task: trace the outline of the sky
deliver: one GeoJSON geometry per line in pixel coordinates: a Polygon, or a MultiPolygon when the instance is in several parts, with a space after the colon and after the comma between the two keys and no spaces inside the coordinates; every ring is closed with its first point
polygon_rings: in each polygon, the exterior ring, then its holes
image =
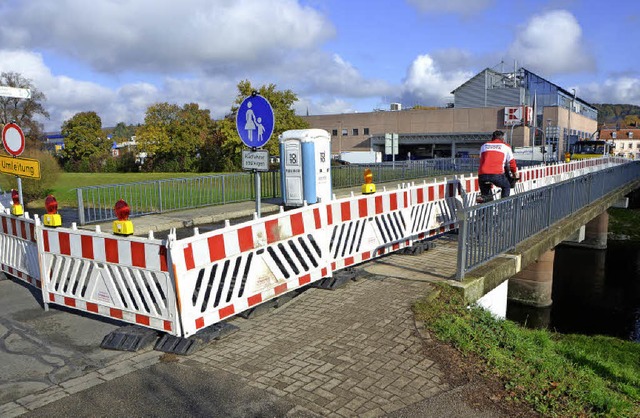
{"type": "Polygon", "coordinates": [[[46,132],[60,131],[61,124],[79,112],[95,111],[102,120],[103,127],[143,123],[146,109],[152,104],[166,102],[180,106],[195,102],[216,120],[228,114],[238,94],[237,83],[248,79],[254,87],[275,83],[277,90],[292,90],[300,100],[293,106],[298,114],[320,115],[389,109],[390,103],[401,103],[404,108],[415,106],[443,106],[452,101],[451,91],[485,68],[508,71],[522,66],[591,103],[615,103],[640,105],[640,1],[634,0],[171,0],[0,0],[0,72],[18,72],[46,96],[44,104],[51,118],[42,120],[46,132]]]}

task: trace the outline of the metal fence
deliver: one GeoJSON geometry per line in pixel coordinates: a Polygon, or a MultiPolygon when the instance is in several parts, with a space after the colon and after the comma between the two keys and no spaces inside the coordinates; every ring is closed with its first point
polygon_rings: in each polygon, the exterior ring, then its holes
{"type": "MultiPolygon", "coordinates": [[[[114,205],[119,199],[123,199],[129,204],[131,217],[216,205],[255,200],[254,172],[234,173],[128,183],[77,188],[78,220],[80,225],[97,222],[102,222],[116,219],[114,205]]],[[[401,181],[462,173],[476,172],[480,161],[476,158],[440,158],[432,159],[364,164],[337,165],[332,167],[332,188],[337,189],[362,186],[364,168],[370,168],[374,176],[374,182],[379,183],[401,181]]],[[[261,199],[281,199],[280,171],[261,172],[261,199]]],[[[540,161],[525,161],[517,163],[521,166],[536,165],[540,161]]]]}
{"type": "Polygon", "coordinates": [[[463,208],[458,211],[459,230],[458,243],[457,279],[462,280],[468,271],[482,265],[503,253],[513,249],[519,243],[531,236],[546,229],[551,225],[599,199],[610,192],[630,182],[640,178],[640,162],[635,162],[588,174],[562,182],[480,205],[463,208]]]}
{"type": "MultiPolygon", "coordinates": [[[[255,192],[254,173],[236,173],[108,185],[83,187],[77,189],[78,217],[80,225],[116,219],[114,205],[119,199],[123,199],[129,204],[131,217],[155,213],[159,213],[245,201],[256,200],[255,192]]],[[[363,183],[363,170],[370,167],[374,174],[374,180],[378,183],[407,180],[453,173],[468,172],[477,170],[478,160],[471,158],[456,159],[443,158],[437,159],[369,164],[367,165],[357,164],[337,166],[332,166],[332,186],[336,189],[358,186],[363,183]]],[[[261,172],[261,199],[281,198],[280,171],[261,172]]]]}

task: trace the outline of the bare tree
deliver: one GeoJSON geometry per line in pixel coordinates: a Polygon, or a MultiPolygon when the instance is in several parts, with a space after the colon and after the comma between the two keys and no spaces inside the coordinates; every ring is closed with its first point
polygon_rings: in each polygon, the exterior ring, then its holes
{"type": "Polygon", "coordinates": [[[45,95],[35,87],[32,81],[23,77],[21,74],[13,72],[2,72],[0,75],[0,85],[4,86],[29,89],[31,92],[31,98],[25,99],[6,97],[0,97],[0,123],[5,124],[14,121],[18,124],[29,139],[35,140],[42,136],[43,132],[43,125],[35,119],[37,115],[49,118],[49,114],[44,108],[43,103],[46,99],[45,95]]]}

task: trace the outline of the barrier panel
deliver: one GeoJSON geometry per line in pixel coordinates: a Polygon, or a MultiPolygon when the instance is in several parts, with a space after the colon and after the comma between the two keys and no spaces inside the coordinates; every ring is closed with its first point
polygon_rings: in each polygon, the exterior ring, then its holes
{"type": "Polygon", "coordinates": [[[408,190],[400,188],[392,191],[384,191],[373,194],[356,196],[335,200],[326,204],[328,230],[327,235],[329,242],[329,252],[327,260],[333,272],[359,263],[381,255],[410,245],[410,241],[406,230],[408,222],[406,210],[409,206],[408,190]]]}
{"type": "Polygon", "coordinates": [[[328,243],[323,231],[327,224],[323,203],[272,215],[204,234],[198,234],[172,243],[171,256],[173,262],[184,336],[189,336],[201,329],[251,308],[271,299],[331,275],[331,270],[327,263],[328,243]]]}
{"type": "Polygon", "coordinates": [[[61,228],[52,229],[37,225],[38,249],[41,256],[43,297],[44,302],[57,304],[78,310],[120,320],[173,334],[180,334],[174,285],[170,273],[167,246],[163,241],[134,237],[127,237],[75,229],[61,228]]]}
{"type": "Polygon", "coordinates": [[[9,214],[9,209],[5,209],[5,213],[0,213],[0,269],[4,272],[21,280],[37,288],[41,288],[40,271],[38,261],[38,255],[35,232],[36,223],[40,221],[28,218],[28,212],[22,217],[16,217],[9,214]]]}
{"type": "Polygon", "coordinates": [[[475,204],[475,196],[473,189],[477,189],[477,179],[466,179],[463,175],[458,178],[430,184],[414,185],[410,188],[411,203],[410,208],[410,220],[408,231],[410,237],[415,240],[420,240],[447,232],[457,228],[456,209],[461,206],[475,204]],[[462,187],[462,183],[469,181],[468,192],[462,187]]]}

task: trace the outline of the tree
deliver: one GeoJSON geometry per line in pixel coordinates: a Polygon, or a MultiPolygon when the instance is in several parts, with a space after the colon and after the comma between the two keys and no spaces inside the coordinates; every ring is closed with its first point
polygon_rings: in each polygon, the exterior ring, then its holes
{"type": "Polygon", "coordinates": [[[138,151],[147,153],[149,157],[142,169],[157,171],[197,171],[200,167],[201,150],[209,138],[213,137],[215,125],[208,110],[202,109],[196,103],[186,104],[181,108],[175,104],[159,103],[148,107],[145,117],[145,123],[136,132],[136,141],[138,145],[138,151]]]}
{"type": "Polygon", "coordinates": [[[14,72],[2,72],[0,75],[0,85],[10,87],[30,89],[31,94],[31,98],[27,99],[4,97],[0,97],[0,123],[5,124],[14,121],[20,126],[28,140],[34,141],[40,138],[43,132],[43,125],[35,119],[38,115],[49,119],[49,114],[44,108],[43,103],[46,99],[45,95],[36,88],[31,81],[14,72]]]}
{"type": "Polygon", "coordinates": [[[254,88],[248,80],[243,80],[238,85],[238,94],[229,114],[217,124],[217,129],[225,138],[222,148],[224,153],[227,157],[226,165],[230,168],[239,168],[241,164],[241,150],[246,147],[242,142],[236,130],[236,114],[243,100],[255,91],[270,103],[274,112],[275,122],[272,137],[263,148],[268,150],[270,155],[279,155],[278,135],[287,130],[308,128],[309,124],[301,117],[296,115],[292,107],[294,103],[298,100],[297,95],[290,90],[278,91],[275,84],[263,85],[258,90],[254,88]]]}
{"type": "Polygon", "coordinates": [[[64,148],[62,151],[62,157],[65,164],[65,168],[71,171],[89,171],[93,172],[100,171],[102,166],[109,154],[111,144],[102,130],[102,125],[101,118],[93,111],[78,113],[68,120],[63,123],[61,133],[64,138],[64,148]]]}
{"type": "Polygon", "coordinates": [[[123,122],[119,122],[111,131],[112,136],[112,140],[119,143],[131,140],[131,137],[135,135],[136,127],[133,125],[127,125],[123,122]]]}

